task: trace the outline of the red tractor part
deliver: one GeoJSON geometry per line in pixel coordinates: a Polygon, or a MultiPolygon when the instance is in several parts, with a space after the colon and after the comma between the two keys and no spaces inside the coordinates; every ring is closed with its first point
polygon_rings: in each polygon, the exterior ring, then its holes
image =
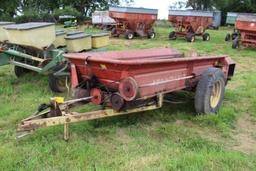
{"type": "Polygon", "coordinates": [[[168,19],[175,27],[175,31],[174,31],[169,34],[169,38],[170,40],[174,40],[178,37],[185,37],[188,42],[194,42],[196,36],[202,36],[204,42],[205,41],[210,41],[210,34],[205,32],[208,27],[212,24],[213,20],[214,12],[206,11],[185,10],[170,10],[168,19]]]}
{"type": "Polygon", "coordinates": [[[103,92],[99,89],[97,88],[93,88],[92,90],[91,88],[90,95],[92,97],[91,102],[94,104],[99,105],[103,102],[104,96],[103,92]]]}
{"type": "Polygon", "coordinates": [[[136,36],[146,37],[151,38],[151,39],[155,37],[155,33],[153,27],[154,22],[157,20],[158,10],[156,9],[139,8],[125,7],[110,7],[109,9],[109,13],[110,17],[114,19],[116,22],[116,26],[112,31],[112,36],[117,37],[121,34],[124,34],[127,39],[132,39],[136,36]]]}
{"type": "Polygon", "coordinates": [[[232,44],[232,48],[236,49],[237,48],[241,45],[245,47],[256,47],[256,14],[239,14],[236,20],[235,27],[235,29],[241,34],[234,39],[232,44]]]}
{"type": "Polygon", "coordinates": [[[131,101],[135,99],[136,98],[138,94],[138,90],[139,88],[137,84],[136,80],[135,80],[131,77],[127,77],[129,78],[124,78],[124,79],[120,81],[119,88],[119,92],[122,98],[123,98],[127,101],[131,101]]]}

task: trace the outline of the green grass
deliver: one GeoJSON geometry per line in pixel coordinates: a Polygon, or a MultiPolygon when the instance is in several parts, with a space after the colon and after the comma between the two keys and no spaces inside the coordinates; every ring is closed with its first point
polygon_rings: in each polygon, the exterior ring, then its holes
{"type": "MultiPolygon", "coordinates": [[[[13,66],[4,66],[0,68],[0,170],[99,170],[229,170],[256,170],[256,150],[253,146],[249,151],[241,147],[238,151],[234,146],[246,143],[243,138],[235,135],[246,134],[245,128],[237,122],[239,119],[250,118],[245,121],[251,129],[256,128],[256,64],[255,49],[248,49],[244,48],[237,50],[231,49],[231,43],[224,41],[225,34],[232,31],[226,28],[216,31],[209,31],[212,40],[204,43],[199,37],[195,43],[187,43],[182,37],[175,41],[170,41],[166,38],[171,29],[164,27],[156,27],[157,38],[153,40],[139,38],[129,41],[122,38],[112,38],[108,50],[140,49],[164,47],[176,48],[188,55],[192,51],[196,51],[201,54],[226,54],[230,56],[236,61],[237,65],[234,78],[227,86],[223,105],[218,115],[195,115],[192,95],[184,92],[174,93],[175,98],[183,99],[186,103],[178,104],[165,104],[163,108],[153,111],[74,124],[71,125],[71,138],[67,143],[62,139],[64,127],[60,126],[38,130],[35,134],[19,141],[15,140],[16,133],[15,128],[20,121],[33,113],[39,104],[47,102],[50,97],[59,95],[51,92],[47,85],[47,77],[32,73],[18,79],[13,75],[13,66]]],[[[87,29],[87,33],[99,32],[99,30],[87,29]]],[[[256,142],[255,133],[250,137],[256,142]]],[[[87,110],[96,108],[91,105],[87,110]]],[[[66,93],[61,95],[70,98],[66,93]]]]}

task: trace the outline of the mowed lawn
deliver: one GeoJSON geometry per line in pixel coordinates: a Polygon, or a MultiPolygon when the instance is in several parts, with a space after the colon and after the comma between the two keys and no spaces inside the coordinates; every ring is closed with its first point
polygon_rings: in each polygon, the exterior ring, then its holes
{"type": "MultiPolygon", "coordinates": [[[[36,109],[39,104],[47,102],[51,96],[61,96],[70,97],[66,94],[55,94],[50,91],[47,85],[47,77],[32,73],[18,79],[14,75],[12,66],[0,67],[0,170],[6,171],[11,170],[101,170],[256,170],[256,49],[248,49],[242,48],[238,50],[231,49],[231,42],[224,42],[224,36],[233,29],[223,28],[217,31],[209,31],[212,40],[204,43],[200,37],[193,43],[188,43],[182,38],[171,42],[167,38],[171,28],[156,26],[157,38],[152,40],[137,38],[130,41],[126,40],[122,37],[111,39],[109,50],[142,49],[164,47],[176,48],[188,55],[196,52],[200,54],[226,54],[230,56],[236,61],[237,65],[234,78],[229,83],[226,88],[224,103],[219,113],[215,115],[197,115],[194,109],[193,94],[182,92],[175,93],[169,97],[173,100],[183,101],[184,103],[165,104],[163,108],[153,111],[111,118],[73,124],[70,127],[71,136],[69,142],[63,141],[63,126],[47,128],[36,131],[33,135],[18,141],[14,139],[16,135],[15,129],[18,123],[23,119],[31,115],[36,109]]],[[[93,30],[86,30],[87,33],[93,30]]]]}

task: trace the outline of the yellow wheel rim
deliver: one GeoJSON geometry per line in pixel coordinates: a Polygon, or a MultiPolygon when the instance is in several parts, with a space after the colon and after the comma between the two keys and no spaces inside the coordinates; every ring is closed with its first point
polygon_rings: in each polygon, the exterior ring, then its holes
{"type": "Polygon", "coordinates": [[[210,99],[210,104],[212,108],[218,107],[217,106],[220,100],[221,94],[221,83],[222,82],[218,81],[214,84],[212,91],[212,93],[210,99]]]}
{"type": "Polygon", "coordinates": [[[194,42],[195,41],[195,37],[193,36],[191,40],[191,42],[194,42]]]}

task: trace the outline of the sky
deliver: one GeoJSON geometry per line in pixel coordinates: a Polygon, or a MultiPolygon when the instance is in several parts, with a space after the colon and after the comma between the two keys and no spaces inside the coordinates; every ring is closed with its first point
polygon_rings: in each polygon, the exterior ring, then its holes
{"type": "Polygon", "coordinates": [[[130,5],[133,7],[138,7],[151,8],[160,10],[158,12],[158,18],[161,19],[166,19],[168,18],[168,14],[169,6],[173,4],[178,1],[182,1],[185,2],[188,0],[134,0],[134,4],[130,5]]]}

